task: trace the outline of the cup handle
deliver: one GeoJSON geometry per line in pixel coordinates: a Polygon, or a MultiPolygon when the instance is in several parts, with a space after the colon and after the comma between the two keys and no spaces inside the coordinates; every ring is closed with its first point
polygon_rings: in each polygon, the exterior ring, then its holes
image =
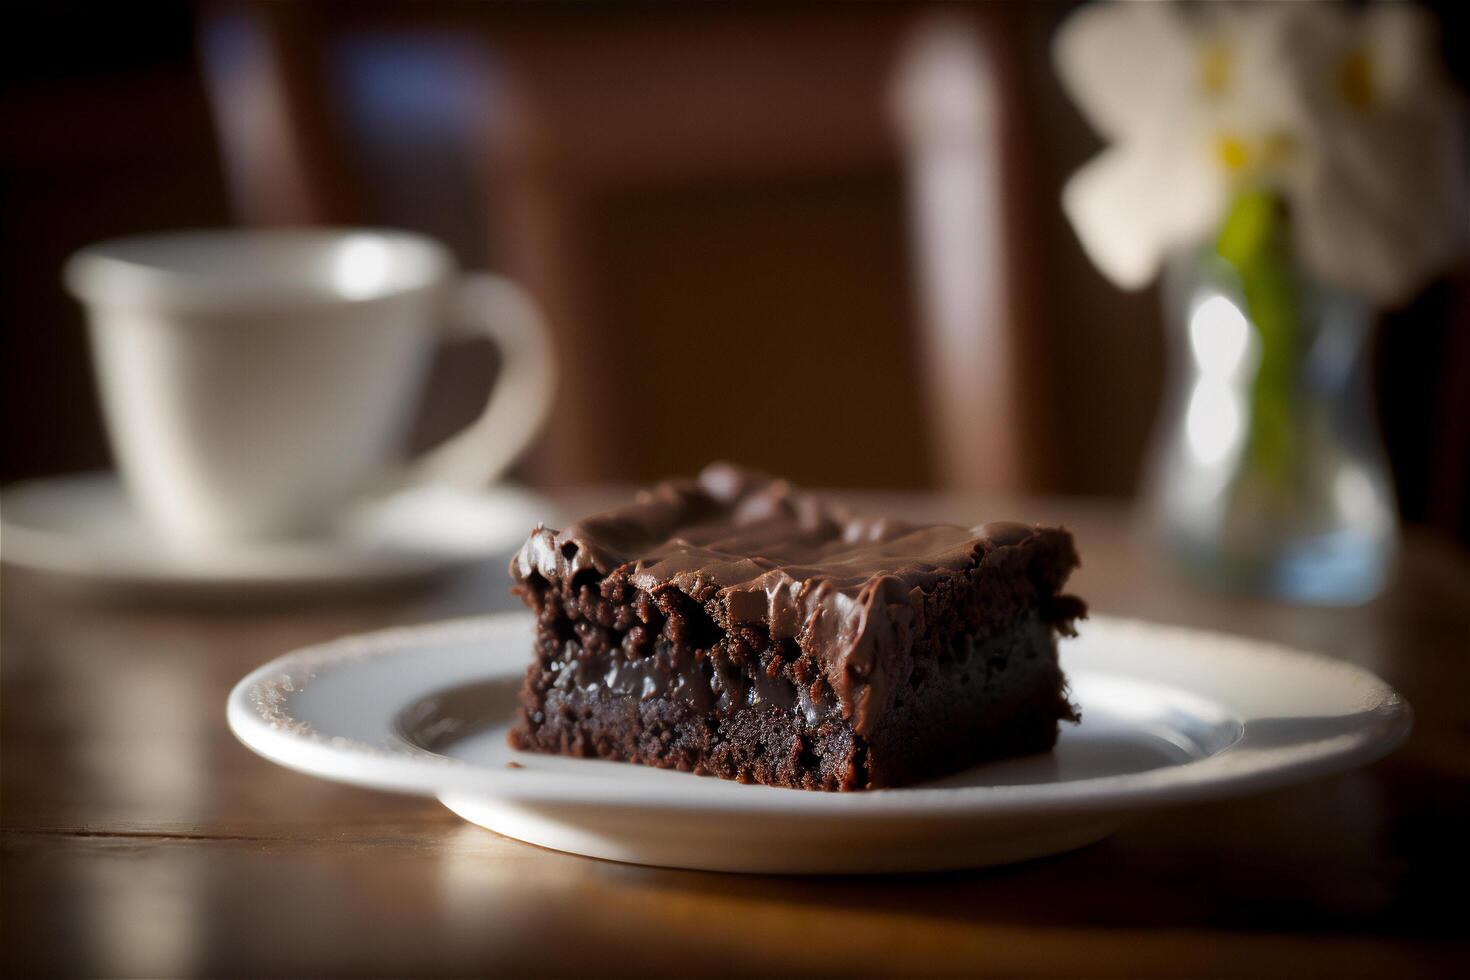
{"type": "Polygon", "coordinates": [[[408,464],[403,484],[445,484],[479,491],[501,475],[525,449],[544,422],[552,404],[555,385],[555,362],[545,320],[531,296],[513,281],[501,276],[480,272],[463,275],[450,300],[451,331],[446,339],[487,336],[495,345],[500,354],[500,367],[484,407],[473,423],[408,464]]]}

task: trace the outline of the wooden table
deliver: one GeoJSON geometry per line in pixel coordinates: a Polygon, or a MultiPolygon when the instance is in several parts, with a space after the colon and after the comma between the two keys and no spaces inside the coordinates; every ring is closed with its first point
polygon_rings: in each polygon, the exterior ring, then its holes
{"type": "Polygon", "coordinates": [[[1125,512],[1111,505],[1060,501],[1011,502],[909,497],[886,500],[891,509],[968,520],[1008,513],[1066,522],[1077,532],[1086,564],[1074,585],[1100,611],[1222,629],[1327,651],[1377,672],[1407,696],[1418,717],[1408,745],[1369,769],[1255,797],[1161,812],[1084,851],[1020,866],[973,873],[853,878],[756,877],[638,868],[543,851],[462,823],[435,803],[332,785],[275,767],[236,744],[223,725],[225,692],[246,670],[286,650],[343,633],[506,607],[504,572],[492,567],[426,593],[287,607],[186,609],[84,600],[14,569],[3,572],[0,932],[6,974],[195,975],[655,974],[1150,975],[1440,975],[1470,971],[1466,896],[1470,787],[1470,566],[1447,545],[1411,535],[1390,594],[1362,609],[1316,610],[1201,595],[1178,584],[1134,543],[1125,512]]]}

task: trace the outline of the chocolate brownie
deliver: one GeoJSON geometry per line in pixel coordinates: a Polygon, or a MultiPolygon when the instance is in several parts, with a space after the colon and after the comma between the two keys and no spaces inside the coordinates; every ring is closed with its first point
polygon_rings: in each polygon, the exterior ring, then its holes
{"type": "Polygon", "coordinates": [[[629,506],[555,530],[538,526],[511,564],[515,588],[536,616],[534,661],[524,681],[521,715],[509,738],[520,749],[633,762],[779,786],[831,790],[895,786],[955,771],[989,759],[1050,750],[1061,720],[1076,721],[1057,661],[1056,633],[1069,633],[1086,606],[1059,589],[1079,560],[1067,530],[1002,522],[967,528],[863,516],[779,481],[717,463],[693,481],[673,481],[643,493],[629,506]]]}

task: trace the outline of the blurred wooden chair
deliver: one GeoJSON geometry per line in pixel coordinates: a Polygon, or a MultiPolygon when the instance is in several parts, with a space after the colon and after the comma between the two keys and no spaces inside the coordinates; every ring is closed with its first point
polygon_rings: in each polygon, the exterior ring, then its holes
{"type": "Polygon", "coordinates": [[[912,8],[732,8],[250,4],[210,8],[200,44],[238,214],[243,223],[395,224],[445,238],[468,264],[487,263],[525,282],[547,308],[563,367],[561,396],[543,446],[525,464],[535,481],[641,480],[691,469],[723,456],[820,484],[923,486],[1006,491],[1049,487],[1046,372],[1034,349],[1044,341],[1027,319],[1024,239],[1003,187],[1024,168],[1016,153],[1001,10],[930,15],[912,8]]]}

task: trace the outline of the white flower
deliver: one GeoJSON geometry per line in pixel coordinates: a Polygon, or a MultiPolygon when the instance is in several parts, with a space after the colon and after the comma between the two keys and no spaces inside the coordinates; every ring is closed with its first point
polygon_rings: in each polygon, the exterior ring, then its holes
{"type": "Polygon", "coordinates": [[[1300,257],[1317,276],[1384,304],[1404,300],[1456,255],[1466,231],[1458,103],[1441,75],[1425,13],[1405,4],[1379,4],[1360,10],[1324,3],[1181,6],[1159,2],[1085,6],[1064,24],[1055,41],[1055,61],[1065,88],[1110,146],[1076,173],[1063,190],[1063,205],[1091,259],[1118,285],[1137,289],[1153,279],[1166,252],[1213,235],[1234,192],[1245,186],[1270,185],[1288,201],[1300,257]]]}

